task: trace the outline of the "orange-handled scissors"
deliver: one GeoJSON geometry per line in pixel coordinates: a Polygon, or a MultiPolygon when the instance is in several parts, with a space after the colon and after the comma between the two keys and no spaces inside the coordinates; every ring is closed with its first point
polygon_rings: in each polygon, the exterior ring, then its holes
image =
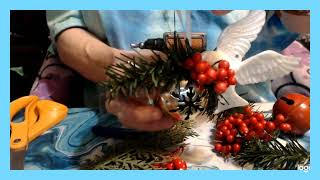
{"type": "Polygon", "coordinates": [[[11,132],[10,137],[10,162],[11,160],[10,169],[24,169],[24,157],[29,143],[36,138],[46,131],[60,122],[66,117],[68,111],[67,107],[63,105],[50,100],[41,100],[36,96],[26,96],[13,101],[10,104],[10,128],[11,132]],[[20,122],[14,122],[12,121],[15,115],[23,109],[25,110],[24,115],[24,120],[20,122]]]}

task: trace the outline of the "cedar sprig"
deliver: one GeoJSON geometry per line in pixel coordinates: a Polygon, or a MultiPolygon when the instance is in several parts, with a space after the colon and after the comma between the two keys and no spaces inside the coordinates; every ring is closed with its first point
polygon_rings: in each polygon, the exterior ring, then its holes
{"type": "Polygon", "coordinates": [[[128,134],[127,138],[124,138],[119,142],[112,145],[107,145],[106,151],[104,152],[105,156],[97,158],[96,160],[87,162],[83,165],[82,169],[110,169],[114,170],[119,169],[119,170],[140,169],[148,170],[149,169],[163,169],[160,167],[154,166],[154,164],[166,162],[171,158],[171,153],[170,149],[174,147],[183,146],[183,142],[189,137],[199,136],[194,130],[195,123],[194,119],[191,119],[187,121],[180,121],[171,128],[157,132],[147,132],[135,133],[133,138],[128,134]]]}
{"type": "Polygon", "coordinates": [[[297,169],[298,165],[308,165],[310,161],[310,152],[305,149],[296,139],[289,139],[286,145],[281,144],[275,137],[272,141],[266,142],[262,140],[256,139],[249,141],[245,142],[240,153],[233,159],[240,164],[239,165],[243,166],[247,165],[252,164],[254,169],[259,169],[270,170],[274,169],[283,170],[293,170],[297,169]]]}
{"type": "Polygon", "coordinates": [[[170,156],[168,151],[159,151],[161,150],[156,151],[151,149],[133,148],[132,149],[128,149],[128,150],[101,163],[96,165],[93,169],[100,170],[154,170],[165,169],[158,166],[155,166],[155,164],[164,163],[170,160],[170,156]]]}

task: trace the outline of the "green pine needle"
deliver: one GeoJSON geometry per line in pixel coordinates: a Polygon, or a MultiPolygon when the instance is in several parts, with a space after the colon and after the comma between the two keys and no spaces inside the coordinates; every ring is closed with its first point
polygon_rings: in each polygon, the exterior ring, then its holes
{"type": "Polygon", "coordinates": [[[262,140],[256,140],[249,141],[244,144],[241,151],[234,159],[239,165],[244,166],[252,163],[254,169],[259,169],[270,170],[274,169],[283,170],[295,170],[300,165],[304,166],[309,164],[310,160],[310,152],[303,148],[296,139],[290,139],[288,143],[284,147],[278,140],[274,139],[270,142],[266,142],[262,140]]]}
{"type": "Polygon", "coordinates": [[[168,92],[174,86],[180,83],[180,81],[190,79],[190,72],[182,67],[183,62],[187,59],[187,57],[192,55],[193,51],[190,46],[187,39],[186,42],[187,47],[183,49],[181,40],[176,40],[176,45],[169,47],[163,52],[167,55],[167,59],[162,59],[159,54],[151,50],[149,51],[153,52],[152,61],[147,60],[147,58],[135,50],[138,53],[139,57],[130,57],[124,54],[121,54],[122,57],[116,57],[119,63],[108,67],[106,70],[106,75],[111,78],[101,84],[106,90],[110,91],[110,99],[114,98],[120,95],[127,96],[135,96],[138,91],[142,90],[147,93],[149,93],[156,89],[162,92],[168,92]]]}

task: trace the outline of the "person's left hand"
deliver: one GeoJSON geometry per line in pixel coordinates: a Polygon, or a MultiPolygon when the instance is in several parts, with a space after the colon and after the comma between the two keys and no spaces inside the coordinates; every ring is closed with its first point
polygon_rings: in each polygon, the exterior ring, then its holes
{"type": "Polygon", "coordinates": [[[105,104],[107,111],[113,114],[118,117],[119,121],[121,122],[124,127],[144,131],[157,131],[165,129],[168,129],[174,125],[174,121],[172,117],[164,114],[159,107],[150,105],[147,103],[149,98],[143,97],[116,97],[116,98],[105,104]]]}
{"type": "MultiPolygon", "coordinates": [[[[130,128],[143,131],[157,131],[170,128],[174,125],[174,119],[168,115],[162,112],[162,110],[157,106],[150,105],[149,102],[150,99],[157,99],[159,96],[159,92],[156,90],[149,90],[148,97],[143,90],[139,91],[138,89],[136,97],[128,97],[120,96],[115,98],[110,101],[106,101],[105,106],[107,111],[117,116],[119,120],[125,128],[130,128]]],[[[138,57],[142,58],[146,60],[153,61],[156,55],[152,51],[148,50],[128,51],[121,50],[117,52],[116,57],[138,57]]],[[[165,60],[166,58],[165,54],[158,52],[156,52],[158,56],[165,60]]],[[[121,63],[121,61],[117,61],[114,63],[121,63]]]]}

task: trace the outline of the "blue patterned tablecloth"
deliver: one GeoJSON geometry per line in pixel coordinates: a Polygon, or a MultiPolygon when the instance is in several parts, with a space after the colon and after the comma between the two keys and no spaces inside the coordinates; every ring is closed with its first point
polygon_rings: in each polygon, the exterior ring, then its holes
{"type": "MultiPolygon", "coordinates": [[[[74,108],[69,110],[67,118],[59,124],[49,130],[29,144],[25,159],[25,169],[80,169],[87,162],[100,157],[105,153],[109,146],[111,144],[115,141],[110,138],[97,137],[92,131],[92,127],[99,125],[105,126],[120,127],[120,125],[114,115],[98,113],[98,110],[87,108],[74,108]]],[[[213,157],[209,162],[193,163],[188,162],[189,169],[242,169],[231,162],[226,162],[220,157],[216,156],[214,152],[212,152],[212,147],[207,147],[205,150],[209,157],[213,157]]],[[[204,144],[208,144],[206,137],[209,137],[208,131],[204,130],[200,128],[196,129],[202,134],[197,139],[193,139],[194,145],[200,147],[204,144]]],[[[309,135],[302,137],[302,141],[305,146],[309,146],[309,135]]],[[[191,157],[185,157],[190,159],[194,158],[192,154],[191,157]]],[[[207,127],[207,125],[202,125],[203,127],[207,127]]]]}
{"type": "Polygon", "coordinates": [[[79,169],[83,163],[98,156],[102,155],[104,151],[113,140],[96,136],[92,131],[92,127],[96,125],[111,126],[120,127],[115,116],[108,114],[103,114],[94,109],[84,108],[69,109],[69,112],[67,118],[59,124],[48,131],[29,144],[25,159],[25,169],[79,169]]]}

